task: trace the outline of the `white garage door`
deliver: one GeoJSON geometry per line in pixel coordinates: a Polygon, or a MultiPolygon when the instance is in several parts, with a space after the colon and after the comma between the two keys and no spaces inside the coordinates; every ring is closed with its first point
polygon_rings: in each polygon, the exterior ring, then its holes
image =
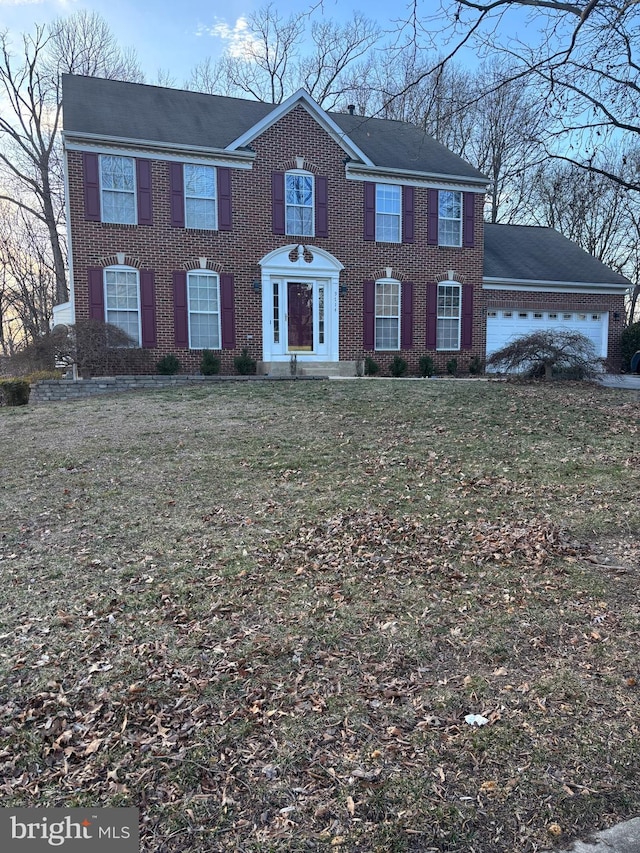
{"type": "Polygon", "coordinates": [[[608,312],[589,313],[577,312],[558,312],[523,310],[487,310],[487,340],[486,351],[488,356],[514,339],[523,335],[542,330],[569,330],[579,332],[592,341],[597,355],[606,358],[608,342],[608,312]]]}

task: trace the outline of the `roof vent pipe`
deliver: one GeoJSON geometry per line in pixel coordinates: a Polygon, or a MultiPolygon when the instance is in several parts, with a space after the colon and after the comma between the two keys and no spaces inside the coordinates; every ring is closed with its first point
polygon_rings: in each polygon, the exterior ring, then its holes
{"type": "Polygon", "coordinates": [[[355,111],[355,105],[353,104],[351,104],[347,106],[348,111],[350,115],[354,115],[355,111]]]}

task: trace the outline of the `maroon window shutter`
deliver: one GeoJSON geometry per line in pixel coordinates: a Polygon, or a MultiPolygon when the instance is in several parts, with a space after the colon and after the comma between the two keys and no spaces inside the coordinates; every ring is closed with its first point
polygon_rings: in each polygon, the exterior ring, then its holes
{"type": "Polygon", "coordinates": [[[184,178],[183,165],[180,163],[169,162],[171,223],[172,227],[185,228],[184,184],[184,178]]]}
{"type": "Polygon", "coordinates": [[[413,282],[402,282],[401,289],[401,349],[405,350],[409,350],[413,348],[413,282]]]}
{"type": "Polygon", "coordinates": [[[364,182],[364,239],[367,240],[375,241],[376,203],[376,185],[372,182],[364,182]]]}
{"type": "Polygon", "coordinates": [[[187,349],[189,345],[188,334],[188,316],[187,293],[187,275],[185,271],[174,271],[173,276],[174,321],[174,330],[175,346],[179,349],[187,349]]]}
{"type": "Polygon", "coordinates": [[[151,171],[151,161],[146,159],[136,159],[137,202],[138,210],[138,225],[153,225],[152,204],[151,171]]]}
{"type": "Polygon", "coordinates": [[[327,178],[323,176],[317,176],[315,179],[315,237],[328,237],[328,201],[327,178]]]}
{"type": "Polygon", "coordinates": [[[140,270],[140,298],[141,312],[142,348],[155,348],[157,344],[156,335],[155,279],[154,278],[154,272],[149,270],[140,270]]]}
{"type": "Polygon", "coordinates": [[[103,274],[103,268],[88,268],[89,313],[90,318],[101,322],[105,321],[104,289],[103,274]]]}
{"type": "Polygon", "coordinates": [[[274,172],[272,175],[272,228],[274,234],[285,235],[285,177],[283,172],[274,172]]]}
{"type": "Polygon", "coordinates": [[[83,159],[85,219],[91,221],[100,221],[101,217],[100,202],[99,156],[93,153],[83,152],[83,159]]]}
{"type": "Polygon", "coordinates": [[[221,274],[220,279],[221,324],[222,334],[222,348],[227,349],[231,349],[235,348],[235,323],[234,300],[234,286],[233,275],[229,274],[221,274]]]}
{"type": "Polygon", "coordinates": [[[415,220],[414,207],[414,188],[410,186],[402,186],[402,206],[403,210],[402,233],[402,243],[414,243],[414,224],[415,220]]]}
{"type": "Polygon", "coordinates": [[[428,216],[427,239],[428,245],[438,245],[438,189],[428,189],[428,216]]]}
{"type": "Polygon", "coordinates": [[[462,290],[462,317],[461,340],[461,349],[472,349],[473,315],[473,285],[463,285],[462,290]]]}
{"type": "Polygon", "coordinates": [[[463,193],[463,247],[474,247],[474,216],[475,194],[470,192],[463,193]]]}
{"type": "Polygon", "coordinates": [[[426,348],[429,350],[435,350],[437,345],[437,294],[438,286],[434,283],[427,284],[427,313],[426,348]]]}
{"type": "Polygon", "coordinates": [[[217,171],[218,209],[218,229],[222,231],[228,231],[232,230],[232,202],[231,179],[231,169],[218,167],[217,171]]]}
{"type": "Polygon", "coordinates": [[[363,310],[363,350],[373,350],[375,345],[375,281],[364,281],[364,287],[363,310]]]}

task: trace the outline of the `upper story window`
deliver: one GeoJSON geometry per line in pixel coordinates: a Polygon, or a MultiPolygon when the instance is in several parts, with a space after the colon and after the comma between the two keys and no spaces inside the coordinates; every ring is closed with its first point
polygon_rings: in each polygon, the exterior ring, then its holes
{"type": "Polygon", "coordinates": [[[110,267],[104,269],[104,297],[105,321],[118,327],[128,334],[136,346],[140,346],[141,342],[140,291],[139,273],[137,269],[122,267],[110,267]]]}
{"type": "Polygon", "coordinates": [[[384,280],[375,282],[375,350],[400,350],[400,281],[384,280]]]}
{"type": "Polygon", "coordinates": [[[442,283],[438,285],[437,298],[437,325],[436,338],[438,350],[460,350],[461,304],[461,285],[457,283],[442,283]]]}
{"type": "Polygon", "coordinates": [[[193,349],[221,349],[221,322],[219,277],[216,273],[203,271],[195,271],[187,274],[189,347],[193,349]]]}
{"type": "Polygon", "coordinates": [[[453,246],[458,247],[462,245],[462,191],[440,190],[438,194],[438,244],[442,246],[453,246]]]}
{"type": "Polygon", "coordinates": [[[311,174],[300,172],[286,172],[285,177],[285,202],[286,234],[294,236],[314,236],[314,178],[311,174]]]}
{"type": "Polygon", "coordinates": [[[375,206],[376,211],[375,224],[375,240],[381,242],[401,242],[401,225],[402,193],[400,185],[376,184],[375,206]]]}
{"type": "Polygon", "coordinates": [[[194,229],[213,230],[217,229],[216,167],[212,166],[184,164],[185,227],[194,229]]]}
{"type": "Polygon", "coordinates": [[[107,223],[136,224],[136,187],[135,164],[134,158],[114,155],[100,155],[100,180],[102,221],[107,223]]]}

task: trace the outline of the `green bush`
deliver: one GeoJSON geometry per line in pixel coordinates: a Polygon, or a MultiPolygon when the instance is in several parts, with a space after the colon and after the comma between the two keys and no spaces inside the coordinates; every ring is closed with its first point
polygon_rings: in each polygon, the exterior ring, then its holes
{"type": "Polygon", "coordinates": [[[446,366],[447,373],[452,376],[457,375],[458,365],[457,358],[454,357],[447,361],[446,366]]]}
{"type": "Polygon", "coordinates": [[[241,355],[234,358],[234,365],[236,370],[239,375],[251,375],[256,373],[256,366],[257,368],[256,360],[251,357],[248,352],[248,350],[245,346],[242,351],[241,355]]]}
{"type": "Polygon", "coordinates": [[[474,356],[469,363],[468,369],[470,374],[478,376],[482,374],[484,370],[484,366],[483,361],[479,356],[474,356]]]}
{"type": "Polygon", "coordinates": [[[622,371],[629,371],[631,360],[636,351],[640,351],[640,321],[627,326],[623,331],[621,337],[622,371]]]}
{"type": "Polygon", "coordinates": [[[393,377],[399,378],[405,376],[408,371],[408,365],[406,360],[397,354],[390,363],[389,366],[389,371],[393,377]]]}
{"type": "Polygon", "coordinates": [[[369,376],[373,376],[378,374],[380,370],[379,364],[375,360],[368,355],[364,360],[364,371],[365,375],[369,376]]]}
{"type": "Polygon", "coordinates": [[[169,354],[160,359],[156,364],[157,373],[163,375],[172,375],[177,374],[180,370],[181,365],[179,360],[174,354],[169,354]]]}
{"type": "Polygon", "coordinates": [[[221,362],[219,357],[209,350],[203,350],[200,368],[203,375],[219,375],[221,362]]]}
{"type": "Polygon", "coordinates": [[[25,405],[28,404],[30,392],[30,386],[28,381],[24,379],[4,379],[0,381],[0,403],[8,407],[25,405]]]}
{"type": "Polygon", "coordinates": [[[419,358],[419,367],[420,375],[424,378],[430,377],[434,375],[435,369],[434,361],[432,357],[427,355],[425,355],[419,358]]]}

